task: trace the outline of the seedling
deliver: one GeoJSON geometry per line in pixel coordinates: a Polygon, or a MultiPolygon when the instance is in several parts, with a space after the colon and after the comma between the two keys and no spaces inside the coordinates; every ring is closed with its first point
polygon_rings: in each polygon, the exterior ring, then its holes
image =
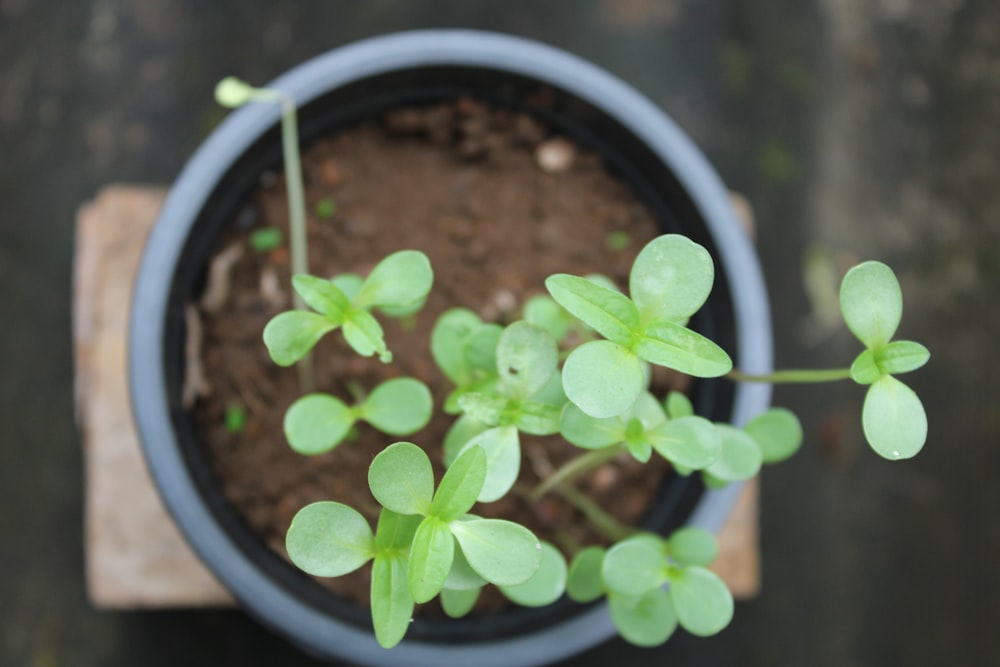
{"type": "Polygon", "coordinates": [[[266,227],[254,231],[249,238],[250,245],[253,250],[260,253],[268,252],[280,246],[283,241],[283,234],[279,229],[272,227],[266,227]]]}
{"type": "Polygon", "coordinates": [[[330,199],[323,199],[316,203],[314,210],[316,216],[322,219],[328,219],[332,217],[336,211],[337,207],[334,201],[330,199]]]}

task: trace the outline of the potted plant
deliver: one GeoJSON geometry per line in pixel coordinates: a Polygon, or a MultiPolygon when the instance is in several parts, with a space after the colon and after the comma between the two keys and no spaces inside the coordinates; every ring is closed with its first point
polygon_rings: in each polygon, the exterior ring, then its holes
{"type": "MultiPolygon", "coordinates": [[[[601,155],[653,211],[664,233],[642,249],[631,268],[627,295],[584,276],[556,275],[545,282],[550,298],[524,321],[493,328],[461,311],[447,312],[433,332],[432,357],[458,386],[444,405],[467,419],[444,446],[448,471],[437,481],[424,449],[393,436],[357,485],[370,488],[380,508],[377,528],[344,503],[320,502],[300,511],[286,542],[293,562],[316,575],[340,575],[374,559],[372,622],[367,611],[330,595],[253,536],[216,487],[183,400],[187,309],[203,288],[210,254],[261,177],[281,164],[280,118],[277,105],[250,105],[231,116],[196,154],[173,188],[145,255],[135,291],[131,345],[133,406],[150,469],[168,507],[196,551],[250,612],[315,653],[370,664],[542,665],[584,650],[618,631],[639,644],[663,641],[677,622],[697,634],[713,634],[728,622],[732,601],[704,566],[714,556],[709,531],[719,528],[743,479],[754,474],[763,460],[781,460],[798,447],[798,424],[787,411],[767,411],[769,382],[851,378],[871,386],[864,410],[865,431],[878,452],[893,459],[912,455],[922,445],[927,426],[917,399],[892,375],[920,366],[928,355],[919,344],[891,341],[901,310],[898,285],[885,265],[870,262],[850,272],[842,290],[845,319],[866,347],[849,371],[772,373],[767,301],[753,251],[733,219],[725,192],[699,153],[653,105],[613,77],[566,54],[517,38],[463,31],[431,31],[369,40],[311,60],[262,91],[235,90],[249,96],[288,95],[298,108],[302,144],[392,109],[461,98],[518,110],[601,155]],[[578,461],[556,469],[528,493],[536,498],[555,488],[572,497],[572,475],[622,453],[644,461],[654,456],[671,460],[674,472],[635,536],[582,499],[569,500],[614,539],[609,549],[578,545],[569,561],[522,526],[469,513],[476,501],[492,501],[509,493],[518,477],[518,432],[561,434],[583,449],[578,461]],[[409,619],[413,605],[441,594],[446,613],[460,617],[483,582],[496,583],[513,601],[546,604],[477,621],[409,619]],[[646,361],[706,377],[684,395],[648,395],[646,361]],[[555,340],[565,326],[577,327],[579,347],[561,352],[555,340]],[[607,596],[612,605],[575,605],[560,595],[567,584],[572,598],[585,603],[607,596]]],[[[303,307],[274,317],[264,335],[272,358],[284,365],[297,363],[326,333],[340,327],[353,350],[390,361],[391,349],[372,310],[411,316],[430,290],[432,269],[418,248],[386,256],[365,276],[316,277],[295,269],[294,289],[303,307]]],[[[393,434],[408,432],[424,419],[429,395],[417,381],[402,379],[360,391],[355,405],[313,391],[307,370],[300,375],[304,396],[285,416],[286,431],[294,447],[309,454],[335,447],[360,417],[393,434]]],[[[295,128],[285,129],[285,149],[297,145],[295,128]]]]}

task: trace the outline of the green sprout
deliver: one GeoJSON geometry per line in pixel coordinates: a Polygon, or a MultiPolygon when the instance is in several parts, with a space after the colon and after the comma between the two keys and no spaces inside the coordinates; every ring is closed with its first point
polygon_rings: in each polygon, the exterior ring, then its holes
{"type": "Polygon", "coordinates": [[[388,363],[393,358],[386,345],[382,328],[370,311],[374,309],[410,308],[424,301],[433,281],[433,274],[427,257],[419,251],[405,250],[391,254],[377,264],[350,299],[335,282],[308,275],[293,276],[293,286],[304,302],[317,311],[295,310],[280,313],[267,323],[263,333],[264,340],[273,361],[282,366],[289,366],[303,358],[326,333],[340,328],[348,344],[361,356],[371,356],[377,353],[383,362],[388,363]]]}
{"type": "Polygon", "coordinates": [[[333,216],[337,209],[336,203],[331,199],[322,199],[316,203],[314,210],[316,216],[322,219],[328,219],[333,216]]]}
{"type": "Polygon", "coordinates": [[[236,434],[242,433],[246,426],[247,418],[246,410],[240,405],[234,404],[227,407],[224,416],[224,421],[226,429],[229,433],[236,434]]]}
{"type": "Polygon", "coordinates": [[[273,227],[266,227],[254,231],[249,238],[249,244],[254,251],[260,253],[265,253],[275,249],[281,245],[283,241],[283,235],[280,229],[273,227]]]}

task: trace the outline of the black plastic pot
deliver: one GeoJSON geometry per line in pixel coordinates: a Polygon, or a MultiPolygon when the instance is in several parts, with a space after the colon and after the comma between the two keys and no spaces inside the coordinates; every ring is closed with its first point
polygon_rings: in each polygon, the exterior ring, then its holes
{"type": "MultiPolygon", "coordinates": [[[[373,638],[367,612],[337,599],[275,555],[253,535],[224,500],[198,444],[192,421],[181,405],[185,305],[195,300],[213,244],[257,185],[262,170],[280,168],[279,116],[275,106],[256,104],[233,113],[193,156],[174,186],[149,241],[135,288],[130,346],[130,374],[133,408],[148,465],[167,507],[196,552],[249,612],[313,654],[370,665],[511,667],[547,664],[583,651],[615,634],[604,605],[580,607],[564,601],[544,609],[517,611],[478,621],[415,621],[407,639],[391,652],[381,649],[373,638]]],[[[700,153],[660,110],[617,78],[569,54],[519,38],[471,31],[425,31],[380,37],[341,48],[301,65],[271,84],[298,100],[303,143],[401,104],[417,104],[465,95],[533,113],[554,129],[602,155],[610,169],[632,186],[668,231],[679,231],[708,247],[716,261],[718,276],[713,296],[692,324],[731,351],[738,366],[754,373],[771,369],[771,336],[768,304],[758,263],[747,238],[735,221],[725,189],[700,153]],[[551,103],[540,109],[525,101],[540,88],[551,89],[551,103]]],[[[667,481],[660,501],[647,518],[647,526],[664,530],[686,523],[717,529],[729,512],[739,488],[706,492],[697,481],[676,478],[667,481]]],[[[698,412],[714,419],[742,423],[769,405],[768,385],[735,386],[725,381],[698,382],[694,397],[698,412]]]]}

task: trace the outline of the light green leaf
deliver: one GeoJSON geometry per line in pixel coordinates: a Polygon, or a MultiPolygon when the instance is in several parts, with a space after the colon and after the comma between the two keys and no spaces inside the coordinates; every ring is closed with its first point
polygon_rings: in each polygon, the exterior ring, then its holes
{"type": "Polygon", "coordinates": [[[927,418],[921,401],[913,390],[892,376],[886,375],[870,386],[864,401],[862,419],[864,432],[870,445],[880,456],[892,460],[914,457],[922,448],[927,438],[927,418]]]}
{"type": "Polygon", "coordinates": [[[402,515],[385,508],[381,508],[375,534],[375,547],[379,550],[404,550],[409,548],[416,530],[422,520],[419,515],[402,515]]]}
{"type": "Polygon", "coordinates": [[[449,522],[468,512],[475,503],[483,488],[487,475],[487,455],[482,448],[470,445],[454,462],[447,470],[433,498],[429,513],[445,522],[449,522]]]}
{"type": "Polygon", "coordinates": [[[496,323],[485,324],[471,335],[465,346],[464,353],[465,361],[470,371],[488,375],[497,373],[496,351],[499,340],[503,332],[503,328],[496,323]]]}
{"type": "Polygon", "coordinates": [[[666,581],[665,569],[666,563],[662,553],[643,540],[626,539],[610,548],[604,558],[602,566],[602,577],[606,588],[616,594],[628,596],[640,596],[651,590],[658,588],[666,581]]]}
{"type": "MultiPolygon", "coordinates": [[[[350,302],[357,294],[360,290],[363,283],[363,279],[360,275],[353,273],[343,273],[331,278],[330,282],[338,288],[347,299],[348,307],[350,302]]],[[[345,306],[345,310],[348,308],[345,306]]]]}
{"type": "Polygon", "coordinates": [[[551,435],[559,432],[562,406],[558,407],[532,401],[525,401],[519,408],[515,425],[520,432],[532,435],[551,435]]]}
{"type": "Polygon", "coordinates": [[[776,463],[787,459],[800,449],[803,438],[803,432],[802,427],[796,415],[789,410],[782,408],[772,408],[757,416],[744,426],[743,430],[758,444],[762,454],[763,463],[776,463]]]}
{"type": "Polygon", "coordinates": [[[648,391],[644,391],[640,395],[633,407],[626,413],[626,417],[639,419],[643,426],[647,429],[654,427],[666,421],[667,417],[663,407],[655,397],[648,391]]]}
{"type": "Polygon", "coordinates": [[[676,391],[670,391],[667,397],[665,404],[667,415],[672,419],[694,415],[694,409],[690,400],[686,395],[676,391]]]}
{"type": "Polygon", "coordinates": [[[902,314],[902,293],[896,276],[887,265],[876,261],[868,261],[853,267],[845,276],[842,282],[840,292],[840,306],[847,326],[858,339],[869,349],[876,349],[888,343],[897,330],[902,314]]]}
{"type": "Polygon", "coordinates": [[[644,389],[645,379],[640,359],[629,350],[611,341],[599,340],[586,343],[575,349],[566,360],[563,370],[563,384],[567,397],[585,413],[593,417],[604,418],[620,415],[632,407],[644,389]]]}
{"type": "Polygon", "coordinates": [[[450,524],[451,529],[472,569],[487,581],[499,586],[512,586],[525,582],[538,570],[541,560],[541,543],[528,529],[509,521],[493,519],[476,519],[467,521],[455,521],[450,524]]]}
{"type": "Polygon", "coordinates": [[[693,565],[706,566],[712,563],[717,557],[719,552],[717,540],[711,532],[701,528],[693,527],[685,527],[675,531],[667,541],[668,552],[671,559],[681,565],[693,565]]]}
{"type": "Polygon", "coordinates": [[[696,377],[717,377],[725,374],[732,370],[732,361],[728,354],[714,342],[684,326],[671,321],[657,321],[645,328],[641,336],[632,348],[637,355],[648,362],[674,369],[696,377]]]}
{"type": "Polygon", "coordinates": [[[601,573],[606,550],[601,547],[591,546],[585,548],[576,554],[570,565],[567,576],[566,591],[569,598],[578,603],[585,603],[593,601],[604,595],[605,590],[601,573]]]}
{"type": "Polygon", "coordinates": [[[481,589],[480,587],[469,589],[452,589],[446,588],[441,591],[440,599],[443,610],[450,618],[461,618],[467,615],[472,609],[480,596],[481,589]]]}
{"type": "Polygon", "coordinates": [[[652,455],[652,446],[648,441],[641,437],[637,438],[628,438],[625,443],[627,450],[634,459],[640,463],[644,463],[648,462],[652,455]]]}
{"type": "Polygon", "coordinates": [[[720,448],[718,458],[705,470],[711,477],[724,482],[730,482],[749,479],[759,472],[762,461],[762,455],[761,450],[756,441],[744,432],[724,424],[715,424],[720,437],[720,448]]]}
{"type": "Polygon", "coordinates": [[[455,541],[447,523],[433,516],[428,516],[421,523],[415,533],[409,555],[408,574],[409,589],[416,603],[428,602],[442,590],[453,562],[455,541]]]}
{"type": "Polygon", "coordinates": [[[285,367],[293,365],[305,356],[325,334],[337,328],[337,324],[318,314],[301,310],[293,310],[278,314],[267,323],[263,332],[263,339],[271,358],[277,365],[285,367]]]}
{"type": "Polygon", "coordinates": [[[625,427],[624,420],[620,417],[597,418],[589,416],[574,404],[568,403],[563,411],[560,432],[565,439],[576,446],[588,449],[600,449],[625,441],[625,427]]]}
{"type": "Polygon", "coordinates": [[[292,277],[292,283],[295,290],[307,304],[334,324],[341,324],[345,314],[350,308],[349,301],[342,291],[330,281],[318,277],[305,274],[299,274],[292,277]]]}
{"type": "Polygon", "coordinates": [[[520,444],[517,429],[512,426],[503,426],[489,429],[474,437],[463,447],[463,453],[470,449],[480,447],[486,456],[486,471],[485,480],[478,497],[479,502],[492,502],[504,496],[516,481],[520,471],[521,457],[520,444]]]}
{"type": "Polygon", "coordinates": [[[329,451],[339,444],[347,434],[354,423],[355,419],[351,409],[336,397],[321,393],[312,393],[297,399],[286,411],[283,422],[283,430],[291,448],[298,453],[306,455],[314,455],[329,451]]]}
{"type": "Polygon", "coordinates": [[[433,282],[433,272],[428,259],[422,252],[411,250],[404,250],[390,254],[377,264],[366,279],[353,301],[354,306],[359,308],[378,307],[407,307],[424,299],[430,290],[433,282]]]}
{"type": "Polygon", "coordinates": [[[365,310],[355,309],[348,312],[343,327],[343,335],[348,344],[361,356],[371,356],[377,352],[382,362],[387,363],[391,361],[392,357],[386,346],[382,327],[374,317],[365,310]]]}
{"type": "Polygon", "coordinates": [[[478,589],[488,583],[474,571],[469,564],[461,548],[455,550],[451,569],[445,583],[445,590],[465,590],[478,589]]]}
{"type": "Polygon", "coordinates": [[[384,433],[397,436],[408,435],[421,429],[429,422],[433,409],[433,401],[431,393],[425,384],[412,378],[402,377],[388,380],[377,386],[365,399],[359,407],[361,417],[384,433]]]}
{"type": "Polygon", "coordinates": [[[442,461],[445,467],[449,467],[467,443],[477,435],[491,427],[463,413],[451,426],[445,437],[443,445],[443,456],[442,461]]]}
{"type": "Polygon", "coordinates": [[[572,316],[551,297],[544,295],[537,295],[525,301],[523,316],[525,320],[543,328],[557,341],[562,341],[569,332],[572,325],[572,316]]]}
{"type": "Polygon", "coordinates": [[[567,401],[562,384],[561,372],[557,369],[550,377],[547,383],[538,391],[530,397],[531,402],[539,403],[555,407],[561,410],[567,401]]]}
{"type": "Polygon", "coordinates": [[[555,300],[572,314],[590,326],[607,339],[626,347],[630,345],[640,321],[638,310],[629,298],[618,292],[596,284],[584,278],[563,274],[557,274],[545,279],[546,287],[555,300]]]}
{"type": "Polygon", "coordinates": [[[428,514],[434,490],[434,481],[431,463],[425,452],[420,447],[408,442],[397,442],[386,448],[375,457],[370,466],[368,476],[369,484],[372,494],[381,505],[400,514],[428,514]]]}
{"type": "Polygon", "coordinates": [[[930,357],[930,353],[926,347],[919,343],[911,341],[893,341],[878,350],[875,354],[875,361],[883,374],[901,374],[915,370],[925,365],[930,357]]]}
{"type": "Polygon", "coordinates": [[[677,619],[667,594],[664,590],[656,588],[639,597],[624,596],[616,594],[609,595],[609,611],[614,624],[620,634],[626,641],[641,647],[651,647],[663,644],[673,633],[677,626],[677,619]]]}
{"type": "Polygon", "coordinates": [[[667,421],[648,431],[646,437],[654,449],[667,460],[692,470],[700,470],[712,465],[718,458],[721,446],[719,434],[714,424],[701,417],[693,415],[667,421]]]}
{"type": "Polygon", "coordinates": [[[455,308],[442,313],[435,324],[431,334],[431,350],[434,360],[445,375],[455,384],[461,386],[471,381],[470,371],[465,359],[465,347],[475,331],[483,327],[483,323],[477,314],[470,310],[462,308],[455,308]]]}
{"type": "Polygon", "coordinates": [[[300,510],[293,519],[286,535],[286,549],[291,560],[300,569],[315,576],[326,577],[340,576],[358,569],[374,556],[374,538],[366,519],[354,509],[340,503],[325,501],[310,504],[300,510]]]}
{"type": "Polygon", "coordinates": [[[541,390],[555,371],[558,361],[558,350],[554,339],[542,327],[520,320],[506,327],[498,342],[496,349],[496,360],[498,373],[510,397],[524,399],[541,390]]]}
{"type": "Polygon", "coordinates": [[[879,379],[882,375],[882,371],[879,369],[874,352],[867,348],[856,357],[852,364],[850,370],[851,379],[859,384],[865,385],[869,385],[879,379]]]}
{"type": "Polygon", "coordinates": [[[409,627],[413,614],[414,600],[409,590],[407,578],[407,563],[403,554],[395,553],[376,556],[374,561],[371,578],[371,612],[376,639],[383,648],[391,648],[401,641],[409,627]]]}
{"type": "Polygon", "coordinates": [[[499,586],[500,591],[510,600],[523,606],[532,607],[538,607],[545,606],[554,602],[561,597],[565,589],[567,574],[567,565],[561,553],[553,546],[546,542],[542,542],[541,561],[539,568],[526,582],[513,586],[499,586]]]}
{"type": "Polygon", "coordinates": [[[501,425],[507,425],[513,420],[510,407],[511,402],[508,398],[491,393],[469,392],[459,396],[458,403],[463,412],[475,420],[492,426],[501,425]]]}
{"type": "Polygon", "coordinates": [[[710,571],[697,566],[690,566],[682,569],[677,576],[671,579],[669,590],[669,597],[679,622],[682,627],[692,634],[703,637],[716,634],[728,625],[732,618],[734,609],[733,598],[726,586],[719,577],[710,571]]]}
{"type": "Polygon", "coordinates": [[[630,276],[630,294],[645,322],[665,320],[676,322],[685,321],[703,305],[710,293],[714,282],[714,265],[711,257],[706,249],[686,237],[675,234],[667,234],[654,239],[646,245],[636,258],[630,276]]]}

